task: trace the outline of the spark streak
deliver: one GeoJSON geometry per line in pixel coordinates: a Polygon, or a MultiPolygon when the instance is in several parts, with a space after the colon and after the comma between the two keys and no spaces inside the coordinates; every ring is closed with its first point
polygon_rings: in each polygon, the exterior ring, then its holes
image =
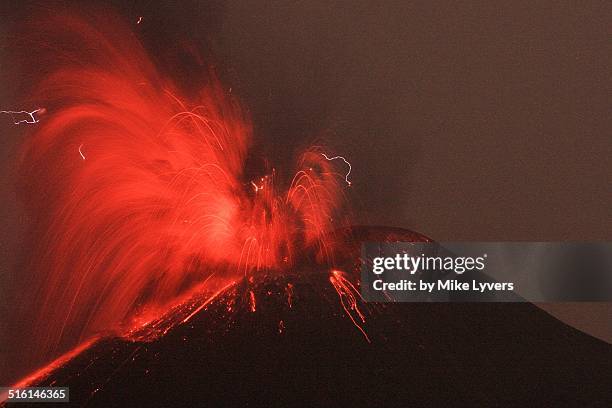
{"type": "Polygon", "coordinates": [[[251,313],[256,311],[256,300],[253,290],[249,291],[249,303],[251,313]]]}
{"type": "Polygon", "coordinates": [[[359,292],[351,282],[343,276],[343,273],[337,270],[332,270],[329,279],[332,285],[337,292],[345,312],[357,329],[361,332],[368,343],[372,342],[362,326],[365,321],[365,316],[358,307],[358,300],[364,301],[359,292]]]}
{"type": "Polygon", "coordinates": [[[344,161],[348,166],[348,171],[345,176],[345,181],[349,187],[352,183],[348,179],[348,178],[352,170],[352,167],[349,161],[347,161],[345,157],[341,156],[328,157],[325,153],[321,153],[321,154],[326,160],[331,161],[338,159],[340,159],[344,161]]]}
{"type": "Polygon", "coordinates": [[[258,191],[263,189],[263,186],[261,186],[261,187],[257,185],[254,181],[251,181],[250,183],[253,187],[255,192],[259,192],[258,191]]]}

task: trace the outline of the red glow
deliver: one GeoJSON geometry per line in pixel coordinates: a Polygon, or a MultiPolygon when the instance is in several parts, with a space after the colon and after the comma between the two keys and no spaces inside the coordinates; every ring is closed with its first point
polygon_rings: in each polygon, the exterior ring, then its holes
{"type": "Polygon", "coordinates": [[[345,312],[352,322],[359,330],[368,342],[371,342],[366,332],[363,327],[363,323],[365,323],[365,316],[360,309],[358,304],[358,300],[364,301],[359,292],[351,282],[345,277],[343,272],[336,270],[332,270],[329,279],[339,296],[340,300],[345,312]]]}
{"type": "Polygon", "coordinates": [[[290,283],[288,283],[286,287],[287,301],[289,308],[292,308],[293,302],[293,285],[290,283]]]}
{"type": "MultiPolygon", "coordinates": [[[[37,274],[32,278],[29,314],[34,317],[36,348],[46,354],[98,332],[121,328],[124,334],[161,313],[189,288],[201,282],[214,271],[216,281],[232,282],[237,278],[267,270],[281,271],[292,266],[298,257],[310,252],[323,264],[331,264],[334,249],[323,237],[339,224],[345,179],[316,147],[303,153],[292,181],[284,185],[275,170],[254,182],[243,170],[252,140],[252,126],[238,102],[214,79],[194,99],[188,98],[167,78],[158,72],[140,43],[123,23],[111,20],[92,25],[69,15],[49,20],[40,36],[57,48],[66,44],[65,52],[50,57],[49,74],[41,81],[33,98],[50,108],[24,144],[21,164],[22,195],[33,218],[37,241],[29,268],[37,274]]],[[[256,301],[251,291],[251,310],[256,311],[256,301]]],[[[288,303],[291,308],[292,292],[287,287],[288,303]]],[[[197,310],[182,321],[187,322],[197,310]]]]}
{"type": "Polygon", "coordinates": [[[249,305],[251,313],[256,311],[256,299],[253,291],[251,289],[249,292],[249,305]]]}

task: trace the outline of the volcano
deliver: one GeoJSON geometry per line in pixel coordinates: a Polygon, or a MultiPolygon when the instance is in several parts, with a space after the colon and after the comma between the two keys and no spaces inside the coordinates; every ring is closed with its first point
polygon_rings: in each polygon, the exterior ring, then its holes
{"type": "Polygon", "coordinates": [[[466,406],[481,405],[610,406],[609,380],[612,376],[612,349],[606,344],[563,324],[529,303],[446,303],[376,304],[363,302],[358,293],[358,282],[349,265],[363,241],[429,241],[426,237],[400,228],[351,228],[338,235],[346,244],[345,272],[324,270],[315,264],[304,261],[288,273],[278,274],[271,271],[235,281],[213,293],[198,293],[160,318],[122,337],[100,337],[63,360],[35,374],[21,384],[35,386],[69,386],[70,405],[94,407],[123,406],[171,407],[177,406],[427,406],[440,404],[466,406]]]}

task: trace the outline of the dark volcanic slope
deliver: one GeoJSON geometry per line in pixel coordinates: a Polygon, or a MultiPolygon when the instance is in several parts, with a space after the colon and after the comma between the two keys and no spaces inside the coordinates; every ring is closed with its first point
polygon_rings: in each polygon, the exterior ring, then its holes
{"type": "MultiPolygon", "coordinates": [[[[303,268],[293,275],[257,277],[252,283],[244,282],[231,286],[185,323],[178,324],[164,335],[152,341],[101,340],[41,381],[37,385],[70,386],[71,405],[95,407],[122,406],[313,406],[429,406],[435,404],[470,406],[612,406],[609,386],[612,378],[612,347],[565,325],[529,304],[404,304],[368,305],[357,302],[367,321],[363,325],[371,344],[347,315],[326,271],[303,268]]],[[[169,326],[202,305],[204,297],[166,315],[165,321],[169,326]]]]}

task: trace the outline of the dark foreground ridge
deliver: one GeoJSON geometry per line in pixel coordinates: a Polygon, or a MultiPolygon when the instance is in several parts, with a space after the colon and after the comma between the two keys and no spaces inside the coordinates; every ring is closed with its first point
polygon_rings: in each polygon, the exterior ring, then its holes
{"type": "MultiPolygon", "coordinates": [[[[147,338],[147,332],[132,339],[102,339],[34,385],[70,386],[70,404],[60,403],[57,407],[78,406],[98,407],[295,406],[470,406],[611,406],[612,347],[563,324],[529,303],[365,304],[357,298],[357,305],[365,318],[365,323],[351,313],[367,335],[367,339],[344,309],[350,299],[341,297],[330,282],[330,272],[305,266],[288,275],[263,275],[230,286],[204,307],[205,296],[194,299],[187,309],[176,309],[164,318],[171,328],[166,334],[147,338]],[[198,311],[184,323],[185,314],[192,310],[198,311]]],[[[359,239],[380,239],[381,230],[360,231],[359,239]]]]}

